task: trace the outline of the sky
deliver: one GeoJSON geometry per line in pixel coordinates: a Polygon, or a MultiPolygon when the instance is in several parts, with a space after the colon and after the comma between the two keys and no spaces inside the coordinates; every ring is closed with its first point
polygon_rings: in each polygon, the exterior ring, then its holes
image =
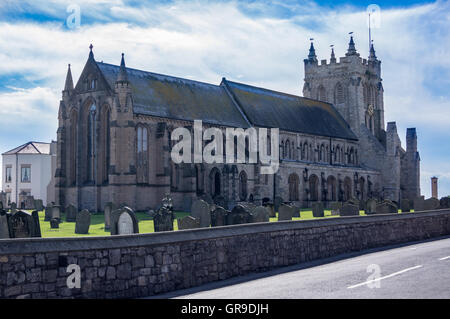
{"type": "Polygon", "coordinates": [[[75,83],[87,59],[91,42],[96,60],[119,65],[122,51],[128,67],[219,84],[222,77],[232,80],[294,94],[301,95],[304,75],[303,60],[308,55],[309,39],[313,37],[318,60],[330,58],[330,45],[334,45],[337,57],[344,56],[348,45],[349,32],[353,32],[357,50],[363,58],[368,56],[368,6],[375,3],[379,9],[372,14],[372,36],[377,56],[381,60],[384,91],[385,121],[396,121],[399,135],[405,146],[406,128],[416,127],[421,161],[421,193],[427,197],[431,194],[430,177],[439,177],[439,196],[450,195],[450,107],[449,103],[450,95],[450,1],[352,1],[348,0],[318,1],[280,0],[276,1],[202,0],[193,1],[61,0],[1,0],[0,5],[0,154],[29,141],[49,142],[56,139],[57,113],[68,65],[70,62],[75,83]]]}

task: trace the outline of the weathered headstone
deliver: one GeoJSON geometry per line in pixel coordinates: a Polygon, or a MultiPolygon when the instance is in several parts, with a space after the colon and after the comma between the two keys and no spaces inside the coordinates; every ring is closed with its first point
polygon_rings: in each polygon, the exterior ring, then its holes
{"type": "Polygon", "coordinates": [[[45,216],[44,221],[50,221],[52,218],[52,206],[53,205],[49,204],[45,207],[45,216]]]}
{"type": "Polygon", "coordinates": [[[70,204],[71,205],[68,205],[65,211],[66,215],[66,222],[76,222],[77,213],[77,209],[74,205],[70,204]]]}
{"type": "Polygon", "coordinates": [[[51,229],[58,229],[59,227],[59,220],[55,218],[52,218],[50,221],[50,225],[51,229]]]}
{"type": "Polygon", "coordinates": [[[340,215],[340,211],[342,207],[342,203],[340,202],[334,202],[332,203],[331,204],[331,215],[333,216],[340,215]]]}
{"type": "Polygon", "coordinates": [[[269,212],[269,217],[274,218],[272,217],[276,217],[276,212],[273,204],[271,203],[265,203],[263,206],[267,208],[269,212]]]}
{"type": "Polygon", "coordinates": [[[380,202],[382,203],[377,204],[376,210],[376,214],[396,214],[398,213],[398,209],[396,205],[393,202],[385,200],[386,201],[380,202]]]}
{"type": "Polygon", "coordinates": [[[324,207],[322,202],[313,202],[312,204],[312,208],[313,216],[316,217],[324,217],[324,207]]]}
{"type": "Polygon", "coordinates": [[[173,224],[174,218],[173,213],[169,210],[163,207],[162,208],[158,210],[153,219],[154,223],[154,228],[155,232],[168,231],[173,231],[173,224]]]}
{"type": "Polygon", "coordinates": [[[13,201],[10,205],[10,210],[11,214],[14,214],[17,210],[17,204],[14,202],[13,201]]]}
{"type": "Polygon", "coordinates": [[[177,219],[178,229],[180,230],[191,229],[200,228],[200,221],[197,219],[191,216],[186,216],[181,219],[177,219]]]}
{"type": "Polygon", "coordinates": [[[1,210],[0,213],[0,239],[3,239],[10,238],[8,223],[8,219],[9,217],[7,213],[3,210],[1,210]]]}
{"type": "Polygon", "coordinates": [[[439,209],[440,205],[440,201],[438,199],[434,198],[430,198],[424,201],[424,210],[434,210],[439,209]]]}
{"type": "Polygon", "coordinates": [[[209,227],[211,224],[211,214],[210,210],[209,205],[208,203],[202,200],[196,200],[198,201],[194,201],[191,207],[191,216],[197,219],[199,219],[200,223],[200,227],[209,227]]]}
{"type": "Polygon", "coordinates": [[[411,207],[410,206],[410,200],[408,199],[402,199],[401,202],[401,211],[404,212],[410,212],[411,207]]]}
{"type": "Polygon", "coordinates": [[[34,205],[36,210],[39,211],[43,211],[44,209],[43,203],[42,199],[36,199],[34,205]]]}
{"type": "Polygon", "coordinates": [[[340,210],[340,216],[359,216],[359,206],[353,204],[348,202],[345,202],[340,210]]]}
{"type": "Polygon", "coordinates": [[[56,218],[60,220],[61,220],[61,210],[60,206],[56,205],[53,205],[52,208],[52,217],[50,218],[56,218]]]}
{"type": "Polygon", "coordinates": [[[38,215],[36,211],[31,214],[21,211],[17,211],[13,214],[9,216],[9,232],[11,238],[20,238],[41,237],[40,227],[38,215]]]}
{"type": "Polygon", "coordinates": [[[292,220],[292,216],[293,212],[292,207],[284,204],[281,204],[278,210],[278,221],[291,220],[292,220]]]}
{"type": "Polygon", "coordinates": [[[257,206],[251,211],[252,217],[252,222],[258,223],[259,222],[269,222],[269,212],[267,208],[262,206],[257,206]]]}
{"type": "Polygon", "coordinates": [[[229,213],[230,212],[226,210],[222,207],[218,206],[211,214],[211,223],[212,227],[223,226],[227,225],[227,217],[229,213]]]}
{"type": "Polygon", "coordinates": [[[227,216],[227,225],[234,225],[238,224],[251,223],[252,219],[252,217],[249,211],[243,206],[239,204],[237,204],[227,216]]]}
{"type": "Polygon", "coordinates": [[[88,234],[91,222],[91,213],[87,210],[83,210],[77,214],[76,217],[75,233],[78,234],[88,234]]]}
{"type": "Polygon", "coordinates": [[[376,214],[376,210],[377,202],[375,199],[370,199],[366,201],[365,213],[368,215],[372,214],[376,214]]]}
{"type": "Polygon", "coordinates": [[[138,221],[134,212],[131,208],[125,206],[115,210],[111,214],[111,222],[110,226],[111,231],[111,235],[117,235],[128,234],[139,233],[138,221]],[[126,215],[123,218],[122,215],[126,215]]]}
{"type": "Polygon", "coordinates": [[[111,226],[111,216],[112,212],[116,209],[116,207],[112,202],[108,202],[105,206],[104,211],[104,218],[105,230],[109,230],[111,226]]]}

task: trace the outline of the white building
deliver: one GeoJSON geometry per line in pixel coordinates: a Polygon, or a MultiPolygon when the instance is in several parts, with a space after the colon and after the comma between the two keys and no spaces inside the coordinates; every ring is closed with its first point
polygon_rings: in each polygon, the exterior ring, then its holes
{"type": "Polygon", "coordinates": [[[52,169],[52,158],[56,155],[51,143],[33,142],[29,142],[2,154],[3,169],[3,175],[2,188],[6,195],[6,199],[8,203],[15,202],[20,208],[19,196],[31,195],[36,199],[41,199],[46,206],[48,187],[54,173],[52,169]]]}

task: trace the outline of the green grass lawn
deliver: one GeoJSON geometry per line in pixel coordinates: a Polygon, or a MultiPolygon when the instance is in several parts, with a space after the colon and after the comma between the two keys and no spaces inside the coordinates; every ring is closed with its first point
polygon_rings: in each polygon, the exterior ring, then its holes
{"type": "MultiPolygon", "coordinates": [[[[61,214],[61,218],[63,222],[59,225],[59,229],[50,229],[50,221],[44,221],[45,214],[43,210],[39,213],[39,217],[41,229],[42,238],[61,237],[97,236],[109,236],[110,232],[104,230],[104,217],[103,213],[93,214],[91,216],[91,225],[89,229],[89,234],[75,234],[75,222],[66,222],[64,213],[61,214]]],[[[144,212],[137,212],[136,215],[139,221],[139,233],[150,233],[154,232],[154,224],[152,219],[144,212]]],[[[340,217],[338,215],[332,216],[331,214],[331,210],[324,210],[324,217],[313,217],[312,210],[302,209],[301,212],[301,217],[293,217],[293,220],[304,220],[319,219],[340,217]]],[[[176,212],[177,218],[182,218],[190,214],[189,213],[183,212],[176,212]]],[[[270,218],[270,222],[274,222],[278,221],[278,213],[276,213],[277,217],[270,218]]],[[[174,230],[178,230],[177,219],[174,222],[174,230]]],[[[364,211],[360,211],[360,216],[365,216],[364,211]]]]}

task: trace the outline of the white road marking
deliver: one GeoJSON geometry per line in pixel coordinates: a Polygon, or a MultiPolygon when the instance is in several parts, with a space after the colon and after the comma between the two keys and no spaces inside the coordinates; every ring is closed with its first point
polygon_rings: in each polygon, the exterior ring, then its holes
{"type": "Polygon", "coordinates": [[[445,257],[438,259],[442,261],[443,260],[450,259],[450,256],[445,257]]]}
{"type": "Polygon", "coordinates": [[[348,289],[352,289],[358,287],[371,283],[385,279],[404,273],[411,270],[417,269],[423,267],[422,265],[418,265],[418,266],[413,267],[402,270],[386,276],[380,277],[376,279],[371,280],[361,283],[347,287],[348,289]]]}

